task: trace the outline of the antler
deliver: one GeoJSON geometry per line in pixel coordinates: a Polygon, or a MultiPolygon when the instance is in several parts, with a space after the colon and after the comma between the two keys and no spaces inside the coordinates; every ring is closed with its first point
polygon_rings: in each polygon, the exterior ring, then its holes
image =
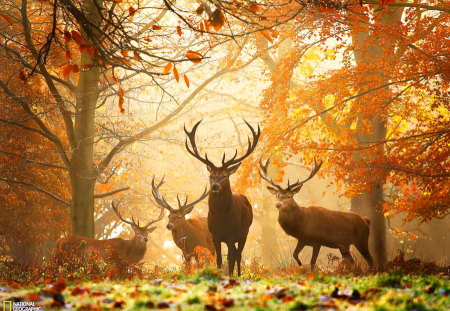
{"type": "Polygon", "coordinates": [[[177,193],[177,198],[179,209],[183,214],[189,214],[197,203],[201,201],[206,197],[208,196],[209,192],[206,186],[205,189],[202,195],[196,200],[188,204],[187,205],[188,200],[188,196],[186,194],[185,202],[182,204],[180,201],[178,194],[177,193]]]}
{"type": "Polygon", "coordinates": [[[237,148],[234,155],[230,160],[226,161],[225,160],[225,152],[222,159],[222,168],[226,168],[230,166],[241,162],[252,153],[254,149],[255,149],[261,133],[259,125],[258,126],[258,132],[256,132],[252,126],[244,119],[244,121],[246,124],[250,129],[252,133],[253,139],[253,143],[249,136],[248,139],[248,148],[246,153],[242,156],[238,158],[236,158],[237,154],[237,148]]]}
{"type": "Polygon", "coordinates": [[[216,166],[208,159],[206,152],[204,158],[201,156],[198,150],[196,145],[195,138],[196,131],[202,120],[199,120],[194,126],[190,132],[186,129],[186,126],[184,126],[184,130],[189,139],[192,149],[190,148],[188,143],[188,139],[186,139],[185,144],[185,146],[188,152],[203,163],[212,168],[216,166]]]}
{"type": "Polygon", "coordinates": [[[292,191],[298,189],[296,188],[300,187],[306,182],[315,176],[315,175],[319,170],[322,167],[320,166],[324,163],[321,161],[320,161],[319,165],[316,160],[316,158],[314,158],[314,165],[310,174],[305,180],[301,181],[300,180],[295,183],[291,185],[288,179],[288,185],[287,190],[288,190],[292,191]]]}
{"type": "Polygon", "coordinates": [[[282,190],[281,186],[275,183],[269,176],[267,171],[270,160],[272,156],[270,156],[267,160],[265,164],[263,164],[262,159],[261,157],[260,161],[260,165],[261,169],[259,172],[260,176],[266,181],[270,183],[271,185],[275,187],[279,190],[282,190]]]}
{"type": "Polygon", "coordinates": [[[171,212],[173,212],[176,210],[170,206],[166,201],[163,196],[159,193],[159,188],[164,182],[164,176],[161,180],[158,184],[159,185],[155,185],[155,176],[153,176],[152,183],[152,193],[155,200],[160,206],[167,209],[171,212]]]}
{"type": "Polygon", "coordinates": [[[132,221],[128,220],[123,218],[118,210],[118,206],[115,205],[114,200],[113,200],[111,204],[113,210],[119,219],[124,222],[134,227],[134,226],[139,227],[139,223],[136,223],[134,219],[134,217],[132,217],[132,221]]]}
{"type": "Polygon", "coordinates": [[[164,216],[164,208],[162,205],[160,208],[160,213],[157,219],[149,221],[144,227],[141,228],[147,228],[151,225],[161,220],[164,216]]]}

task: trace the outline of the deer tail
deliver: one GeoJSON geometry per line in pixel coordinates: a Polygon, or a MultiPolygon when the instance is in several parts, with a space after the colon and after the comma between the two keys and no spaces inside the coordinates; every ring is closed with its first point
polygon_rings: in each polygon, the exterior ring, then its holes
{"type": "Polygon", "coordinates": [[[370,218],[365,216],[363,216],[362,218],[370,227],[370,218]]]}

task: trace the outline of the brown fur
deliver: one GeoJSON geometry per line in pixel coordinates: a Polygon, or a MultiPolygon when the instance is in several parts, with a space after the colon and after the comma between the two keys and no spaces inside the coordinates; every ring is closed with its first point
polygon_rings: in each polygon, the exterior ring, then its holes
{"type": "Polygon", "coordinates": [[[199,258],[195,252],[195,247],[200,246],[206,248],[213,254],[215,253],[214,245],[212,239],[211,233],[209,231],[206,217],[198,217],[185,220],[184,218],[174,225],[172,232],[172,236],[175,243],[182,251],[186,262],[186,266],[189,267],[193,256],[199,266],[199,258]]]}

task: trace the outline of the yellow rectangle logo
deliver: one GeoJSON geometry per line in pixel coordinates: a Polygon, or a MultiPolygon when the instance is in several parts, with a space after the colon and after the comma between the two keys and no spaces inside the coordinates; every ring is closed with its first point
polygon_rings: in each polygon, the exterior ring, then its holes
{"type": "Polygon", "coordinates": [[[3,311],[12,311],[12,301],[3,301],[3,311]]]}

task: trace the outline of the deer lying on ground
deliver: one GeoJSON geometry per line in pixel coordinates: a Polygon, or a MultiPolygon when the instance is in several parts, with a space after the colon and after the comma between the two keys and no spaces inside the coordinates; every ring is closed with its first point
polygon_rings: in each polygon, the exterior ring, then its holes
{"type": "Polygon", "coordinates": [[[114,238],[105,240],[101,240],[80,236],[69,236],[58,239],[56,243],[57,251],[64,253],[72,254],[78,257],[85,257],[95,253],[102,259],[109,262],[119,259],[131,264],[139,263],[143,258],[146,252],[148,239],[148,234],[154,231],[157,227],[149,227],[153,224],[161,220],[164,215],[164,208],[160,207],[160,213],[157,219],[150,221],[145,226],[140,226],[139,221],[135,222],[133,216],[131,221],[123,218],[119,212],[117,207],[112,201],[112,209],[120,220],[125,223],[130,225],[134,232],[134,238],[127,240],[120,238],[114,238]]]}
{"type": "Polygon", "coordinates": [[[168,217],[169,221],[167,229],[171,231],[174,242],[182,251],[186,266],[189,270],[192,257],[194,257],[198,267],[200,264],[199,254],[196,253],[196,248],[200,246],[209,250],[213,255],[215,252],[211,234],[208,228],[206,217],[199,217],[191,218],[186,220],[185,216],[192,211],[196,204],[208,196],[208,192],[206,188],[202,195],[196,200],[188,204],[188,196],[182,204],[177,194],[178,209],[174,208],[167,203],[164,197],[159,192],[159,188],[164,182],[164,178],[156,185],[153,177],[152,184],[152,193],[157,204],[167,209],[170,213],[168,217]]]}
{"type": "Polygon", "coordinates": [[[277,197],[276,207],[279,212],[278,221],[285,232],[298,240],[293,256],[300,267],[302,264],[298,257],[301,250],[306,246],[313,246],[313,251],[310,266],[313,271],[321,246],[339,249],[344,259],[354,264],[354,261],[349,250],[350,245],[354,245],[372,268],[373,262],[368,247],[369,230],[370,220],[366,217],[362,217],[354,213],[350,212],[335,211],[316,206],[304,207],[298,205],[294,199],[293,196],[300,191],[304,183],[312,178],[318,171],[323,163],[315,163],[310,176],[304,180],[291,184],[288,179],[288,186],[284,188],[274,182],[268,175],[267,169],[270,161],[270,157],[265,165],[260,161],[261,170],[260,175],[263,179],[272,185],[273,187],[268,186],[269,191],[277,197]]]}
{"type": "Polygon", "coordinates": [[[238,276],[241,276],[241,261],[242,253],[253,218],[252,209],[250,202],[244,195],[232,193],[229,179],[232,174],[236,172],[243,160],[250,155],[255,148],[260,135],[259,125],[257,134],[248,122],[244,121],[252,132],[253,142],[248,137],[248,148],[246,152],[243,156],[237,158],[237,149],[234,155],[230,160],[225,161],[225,152],[222,158],[222,165],[218,167],[213,164],[208,158],[206,153],[204,158],[200,155],[195,142],[195,133],[201,121],[197,122],[189,133],[185,127],[184,129],[187,136],[185,145],[188,152],[193,156],[206,165],[209,172],[210,188],[208,203],[209,208],[208,215],[208,227],[212,235],[213,241],[217,256],[217,265],[220,270],[222,265],[221,248],[221,242],[225,243],[228,248],[228,261],[229,275],[233,275],[235,263],[237,263],[238,276]],[[189,148],[188,139],[191,146],[189,148]]]}

